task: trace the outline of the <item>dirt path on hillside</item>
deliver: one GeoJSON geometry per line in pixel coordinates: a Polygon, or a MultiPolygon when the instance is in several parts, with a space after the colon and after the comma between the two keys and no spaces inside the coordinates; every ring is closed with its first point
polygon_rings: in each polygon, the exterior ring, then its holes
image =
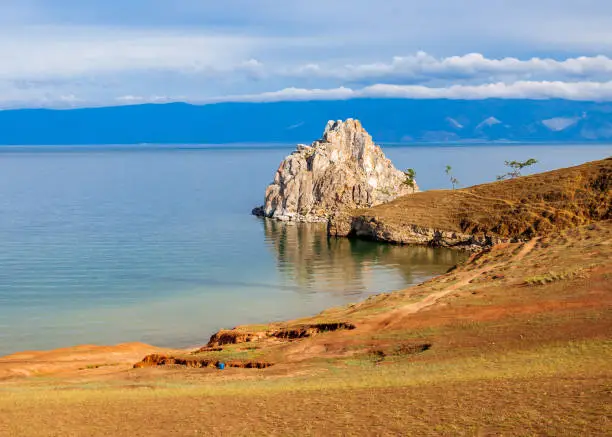
{"type": "Polygon", "coordinates": [[[521,260],[534,249],[537,243],[539,242],[540,238],[534,238],[523,245],[523,246],[519,253],[514,257],[514,261],[519,261],[521,260]]]}
{"type": "Polygon", "coordinates": [[[386,313],[371,319],[372,325],[378,328],[388,326],[393,322],[407,315],[414,314],[434,305],[441,299],[462,288],[478,277],[491,271],[509,262],[521,260],[533,250],[540,238],[535,238],[523,244],[521,250],[509,260],[503,263],[498,263],[486,266],[475,270],[459,273],[458,281],[440,291],[429,294],[425,298],[418,302],[408,304],[388,313],[386,313]]]}

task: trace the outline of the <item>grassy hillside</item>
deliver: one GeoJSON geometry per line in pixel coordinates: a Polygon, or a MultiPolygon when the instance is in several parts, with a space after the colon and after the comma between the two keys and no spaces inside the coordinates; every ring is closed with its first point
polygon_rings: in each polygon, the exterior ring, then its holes
{"type": "MultiPolygon", "coordinates": [[[[211,339],[211,347],[190,351],[157,351],[165,356],[192,360],[255,361],[273,364],[265,369],[230,368],[220,372],[212,368],[189,368],[177,361],[170,365],[149,364],[140,369],[109,351],[104,359],[97,355],[89,366],[26,378],[14,376],[0,381],[0,435],[25,436],[86,435],[142,436],[185,435],[454,435],[609,435],[612,430],[610,402],[612,339],[612,222],[605,221],[522,243],[504,244],[472,257],[465,265],[419,286],[379,296],[346,307],[331,309],[311,318],[267,325],[245,326],[224,332],[228,341],[217,348],[220,336],[211,339]],[[311,331],[309,335],[275,335],[281,332],[303,332],[304,327],[341,322],[355,329],[311,331]]],[[[28,366],[27,360],[3,359],[0,364],[15,369],[28,366]]],[[[83,360],[84,350],[75,356],[83,360]]]]}
{"type": "Polygon", "coordinates": [[[225,329],[191,350],[164,350],[136,344],[105,348],[83,347],[45,353],[23,353],[0,359],[0,436],[49,436],[286,435],[404,435],[426,436],[489,435],[574,435],[606,436],[612,434],[612,222],[610,218],[610,159],[560,171],[467,189],[410,196],[373,210],[386,220],[460,229],[466,220],[508,236],[532,236],[528,241],[501,243],[477,253],[451,271],[415,287],[385,294],[299,320],[225,329]],[[213,367],[218,361],[233,364],[221,372],[213,367]],[[543,216],[552,227],[535,226],[543,216]]]}
{"type": "Polygon", "coordinates": [[[499,239],[529,239],[536,235],[545,235],[572,227],[612,218],[612,157],[574,167],[456,190],[429,191],[402,197],[392,202],[369,209],[354,211],[347,220],[352,221],[353,233],[357,225],[362,235],[394,242],[410,242],[414,227],[460,233],[480,237],[489,236],[499,239]]]}

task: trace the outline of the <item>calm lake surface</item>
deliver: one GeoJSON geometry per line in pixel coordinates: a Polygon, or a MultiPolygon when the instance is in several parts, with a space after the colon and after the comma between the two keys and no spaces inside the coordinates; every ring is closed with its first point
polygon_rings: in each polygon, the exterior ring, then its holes
{"type": "MultiPolygon", "coordinates": [[[[264,192],[282,158],[292,151],[293,146],[250,146],[68,147],[0,147],[0,356],[21,350],[54,348],[79,344],[110,344],[139,340],[157,345],[183,347],[203,344],[217,328],[311,315],[327,307],[359,301],[373,294],[402,288],[444,272],[465,256],[449,250],[387,246],[371,242],[327,239],[324,227],[290,225],[262,220],[250,215],[251,208],[261,204],[264,192]]],[[[540,159],[532,171],[542,171],[611,156],[611,145],[537,146],[530,145],[444,146],[386,146],[385,151],[399,168],[415,167],[421,189],[448,188],[443,166],[450,163],[463,186],[490,181],[504,171],[503,160],[540,159]]]]}

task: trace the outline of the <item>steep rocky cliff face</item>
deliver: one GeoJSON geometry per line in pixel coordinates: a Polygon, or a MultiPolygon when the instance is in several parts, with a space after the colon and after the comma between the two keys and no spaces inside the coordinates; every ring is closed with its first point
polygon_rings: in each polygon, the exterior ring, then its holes
{"type": "Polygon", "coordinates": [[[391,201],[400,196],[418,191],[416,184],[412,187],[405,184],[406,178],[385,156],[379,146],[374,144],[371,137],[357,120],[349,119],[345,121],[328,122],[321,140],[316,141],[309,146],[299,144],[296,151],[282,162],[275,176],[274,181],[266,190],[264,206],[252,210],[254,214],[286,221],[325,222],[335,213],[346,209],[370,207],[391,201]]]}

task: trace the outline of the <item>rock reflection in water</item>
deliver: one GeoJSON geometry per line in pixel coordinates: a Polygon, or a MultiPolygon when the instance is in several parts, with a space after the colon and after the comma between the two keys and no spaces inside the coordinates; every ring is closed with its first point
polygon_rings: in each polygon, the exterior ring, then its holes
{"type": "Polygon", "coordinates": [[[465,259],[466,254],[452,250],[423,247],[396,246],[360,240],[328,238],[325,225],[280,222],[268,219],[262,220],[267,244],[273,251],[277,259],[278,268],[287,279],[293,281],[306,291],[324,291],[357,294],[390,291],[421,282],[431,277],[445,272],[452,266],[465,259]]]}

